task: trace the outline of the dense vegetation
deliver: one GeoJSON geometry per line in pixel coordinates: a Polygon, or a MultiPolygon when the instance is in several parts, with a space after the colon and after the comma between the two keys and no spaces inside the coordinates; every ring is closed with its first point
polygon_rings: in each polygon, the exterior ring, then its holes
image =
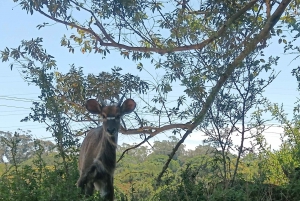
{"type": "MultiPolygon", "coordinates": [[[[125,70],[114,65],[100,69],[97,73],[87,74],[83,71],[89,66],[77,67],[73,63],[69,69],[60,66],[54,55],[47,52],[41,37],[21,41],[18,47],[3,47],[0,58],[13,70],[17,67],[26,82],[40,88],[39,101],[34,101],[30,112],[22,121],[35,121],[46,125],[53,138],[53,142],[32,139],[30,133],[19,131],[15,133],[1,132],[0,163],[1,167],[0,200],[96,200],[97,196],[88,199],[81,196],[75,184],[78,177],[77,162],[80,139],[90,128],[99,125],[99,117],[88,114],[83,106],[89,97],[100,97],[114,103],[123,95],[139,103],[135,112],[124,117],[120,133],[130,135],[139,134],[142,142],[137,145],[121,144],[118,149],[118,161],[115,178],[116,200],[209,200],[213,201],[222,200],[299,200],[299,165],[300,161],[299,106],[295,105],[294,118],[289,120],[279,105],[267,99],[262,92],[275,80],[279,70],[276,66],[282,55],[265,56],[265,49],[276,40],[284,53],[299,53],[300,23],[298,13],[300,0],[250,0],[172,1],[118,0],[114,1],[98,0],[12,0],[28,13],[46,17],[47,21],[36,26],[45,29],[54,22],[65,26],[60,43],[70,53],[80,52],[99,55],[103,60],[110,53],[133,62],[136,68],[125,70]],[[269,120],[278,121],[284,129],[281,148],[276,151],[270,149],[264,138],[269,120]],[[186,150],[183,143],[192,132],[199,132],[206,136],[206,140],[194,150],[186,150]],[[170,136],[169,140],[145,145],[151,137],[165,132],[170,136]],[[233,138],[238,139],[240,143],[234,143],[233,138]],[[149,75],[151,79],[145,79],[145,75],[149,75]],[[179,91],[173,88],[179,85],[179,91]]],[[[297,67],[291,72],[299,82],[300,71],[297,67]]]]}
{"type": "MultiPolygon", "coordinates": [[[[299,158],[299,149],[295,146],[291,146],[286,141],[279,151],[271,152],[267,150],[257,153],[249,153],[241,159],[237,177],[235,181],[225,181],[222,172],[222,162],[217,156],[219,152],[209,145],[204,146],[198,145],[195,150],[187,150],[182,146],[171,162],[168,170],[160,182],[156,181],[156,176],[160,171],[168,157],[166,155],[178,141],[174,136],[161,142],[157,141],[153,144],[153,148],[142,146],[130,150],[118,164],[115,176],[116,200],[214,200],[299,200],[299,158]]],[[[1,163],[0,192],[0,200],[98,200],[97,195],[91,199],[82,198],[75,184],[79,175],[77,169],[77,151],[69,155],[67,160],[63,162],[58,152],[53,149],[49,151],[44,147],[51,147],[51,142],[31,139],[30,135],[26,134],[22,135],[5,133],[3,131],[1,144],[12,154],[7,156],[8,163],[1,163]],[[20,149],[27,146],[33,142],[31,157],[24,159],[28,152],[20,149]],[[7,142],[14,142],[14,146],[8,146],[7,142]],[[20,141],[27,135],[27,141],[20,141]]],[[[124,144],[118,147],[118,157],[131,146],[124,144]]],[[[238,157],[234,154],[229,154],[229,159],[233,164],[238,157]]],[[[227,174],[231,174],[235,170],[231,168],[227,174]]],[[[300,137],[298,132],[293,133],[300,137]]]]}

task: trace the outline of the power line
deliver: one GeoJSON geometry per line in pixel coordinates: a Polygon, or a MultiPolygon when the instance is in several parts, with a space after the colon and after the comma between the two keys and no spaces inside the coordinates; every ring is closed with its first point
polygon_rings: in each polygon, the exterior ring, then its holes
{"type": "Polygon", "coordinates": [[[28,102],[39,101],[41,100],[31,99],[25,98],[21,98],[9,96],[1,96],[0,94],[0,99],[17,101],[28,102]]]}
{"type": "Polygon", "coordinates": [[[11,95],[0,95],[0,97],[14,99],[19,99],[30,100],[34,100],[32,99],[24,98],[16,97],[16,94],[15,96],[11,95]]]}
{"type": "Polygon", "coordinates": [[[21,128],[25,127],[28,128],[26,127],[39,128],[46,128],[46,126],[41,127],[41,125],[21,125],[21,124],[18,126],[10,126],[2,127],[1,125],[0,129],[7,128],[21,128]]]}
{"type": "MultiPolygon", "coordinates": [[[[12,114],[8,114],[0,115],[1,116],[21,116],[28,115],[28,113],[21,113],[23,114],[18,113],[14,113],[12,114]]],[[[8,112],[10,111],[5,111],[8,112]]],[[[1,111],[1,113],[2,113],[2,112],[1,111]]]]}
{"type": "Polygon", "coordinates": [[[14,106],[4,105],[0,105],[0,107],[7,107],[21,109],[31,109],[29,108],[22,107],[14,106]]]}
{"type": "Polygon", "coordinates": [[[21,93],[23,94],[8,94],[8,96],[18,96],[21,95],[19,96],[28,95],[37,95],[41,93],[23,93],[25,94],[21,93]]]}
{"type": "MultiPolygon", "coordinates": [[[[1,115],[3,113],[7,113],[16,112],[25,111],[23,110],[16,110],[12,111],[11,110],[7,111],[1,111],[1,115]]],[[[5,116],[4,114],[3,116],[5,116]]],[[[27,109],[26,110],[27,112],[27,109]]],[[[8,115],[9,115],[9,114],[8,113],[8,115]]]]}

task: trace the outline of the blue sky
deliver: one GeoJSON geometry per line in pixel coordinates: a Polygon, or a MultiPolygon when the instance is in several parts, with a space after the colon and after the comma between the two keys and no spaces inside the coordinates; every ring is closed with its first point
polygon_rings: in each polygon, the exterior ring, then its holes
{"type": "MultiPolygon", "coordinates": [[[[48,50],[46,51],[54,56],[58,63],[59,69],[64,71],[68,70],[69,65],[73,63],[78,67],[83,65],[85,73],[93,73],[97,74],[102,71],[109,71],[112,66],[119,66],[124,69],[124,73],[128,72],[139,75],[134,62],[125,59],[118,53],[109,54],[106,59],[102,59],[101,55],[89,54],[83,54],[77,49],[74,54],[69,53],[68,49],[60,46],[60,39],[66,31],[65,26],[51,22],[52,26],[37,30],[36,25],[49,20],[40,15],[28,15],[23,11],[11,0],[0,1],[0,24],[1,28],[0,37],[0,51],[7,47],[17,47],[22,39],[29,39],[38,37],[42,37],[44,40],[43,46],[48,50]]],[[[24,82],[16,67],[11,71],[9,67],[9,63],[0,63],[0,82],[1,86],[0,95],[0,130],[13,132],[20,128],[24,130],[31,130],[34,137],[39,138],[49,137],[51,135],[45,132],[44,125],[32,122],[25,122],[21,123],[20,120],[28,114],[33,100],[38,100],[39,89],[24,82]]],[[[278,55],[282,57],[275,71],[282,71],[277,78],[266,90],[264,94],[273,102],[284,104],[284,108],[287,113],[291,113],[298,96],[297,85],[296,79],[290,73],[292,69],[297,67],[297,61],[291,62],[295,55],[283,55],[283,46],[276,43],[278,39],[274,39],[272,44],[266,51],[266,55],[278,55]]],[[[279,143],[278,138],[280,130],[273,129],[266,133],[268,141],[276,147],[279,143]]],[[[185,143],[191,148],[201,143],[202,136],[198,133],[194,133],[185,143]]],[[[119,141],[128,143],[138,140],[139,136],[122,136],[119,141]]],[[[166,135],[162,134],[154,138],[157,140],[165,139],[166,135]]],[[[144,73],[140,75],[146,79],[150,79],[149,75],[144,73]]],[[[174,93],[182,93],[179,87],[175,88],[174,93]]],[[[154,67],[149,64],[148,69],[153,72],[154,67]]]]}

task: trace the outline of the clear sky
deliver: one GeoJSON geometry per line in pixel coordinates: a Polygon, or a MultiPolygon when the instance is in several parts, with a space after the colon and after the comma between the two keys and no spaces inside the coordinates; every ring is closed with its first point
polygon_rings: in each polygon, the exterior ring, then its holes
{"type": "MultiPolygon", "coordinates": [[[[93,73],[97,74],[102,71],[109,71],[112,66],[119,66],[124,69],[124,73],[128,72],[139,75],[135,63],[125,59],[118,53],[108,55],[106,59],[102,59],[101,55],[89,54],[83,54],[77,49],[74,54],[69,53],[68,49],[60,46],[60,39],[66,31],[65,26],[53,23],[42,16],[37,14],[27,16],[26,12],[21,10],[19,6],[11,0],[0,0],[0,51],[7,47],[17,47],[23,39],[27,40],[41,36],[44,40],[43,44],[47,51],[55,57],[60,70],[67,71],[70,64],[74,63],[76,67],[83,66],[85,73],[93,73]],[[43,28],[39,31],[35,26],[46,21],[54,26],[43,28]]],[[[32,122],[19,122],[29,113],[33,100],[38,100],[39,89],[24,82],[19,73],[17,67],[11,71],[9,67],[9,62],[5,63],[0,63],[0,131],[8,131],[13,132],[20,128],[24,130],[32,130],[32,135],[36,138],[41,138],[50,137],[51,135],[45,131],[45,125],[32,122]]],[[[291,62],[295,55],[283,55],[283,46],[278,44],[275,38],[273,43],[266,51],[266,55],[279,55],[281,58],[276,70],[281,72],[278,77],[266,90],[264,94],[274,103],[283,103],[285,111],[290,114],[297,99],[298,95],[296,78],[291,75],[291,70],[297,66],[297,61],[291,62]]],[[[272,148],[277,148],[280,142],[279,137],[281,130],[277,128],[271,128],[266,134],[268,143],[272,144],[272,148]]],[[[192,148],[202,143],[203,136],[198,133],[194,133],[187,139],[186,144],[188,148],[192,148]]],[[[128,136],[120,135],[120,143],[124,142],[128,143],[137,142],[138,136],[128,136]]],[[[157,140],[165,139],[166,135],[162,134],[154,138],[157,140]]],[[[182,93],[181,89],[175,87],[175,93],[182,93]]],[[[143,79],[148,79],[149,75],[143,74],[143,79]]],[[[147,69],[154,69],[154,66],[149,65],[147,69]]],[[[286,33],[287,37],[291,34],[286,33]]]]}

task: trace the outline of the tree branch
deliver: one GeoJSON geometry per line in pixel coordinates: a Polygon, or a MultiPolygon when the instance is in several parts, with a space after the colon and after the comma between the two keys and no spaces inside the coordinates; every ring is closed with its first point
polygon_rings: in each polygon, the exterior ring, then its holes
{"type": "Polygon", "coordinates": [[[139,134],[144,133],[144,134],[148,134],[152,137],[156,135],[161,132],[168,130],[178,128],[185,129],[189,129],[194,125],[190,124],[169,124],[171,125],[167,125],[160,127],[147,127],[149,126],[139,128],[137,129],[129,129],[125,130],[121,125],[120,132],[125,135],[139,134]]]}
{"type": "MultiPolygon", "coordinates": [[[[99,41],[100,45],[102,46],[119,48],[120,49],[125,49],[129,51],[148,52],[153,52],[161,54],[165,54],[171,51],[166,48],[160,48],[154,47],[150,48],[146,47],[134,47],[123,44],[118,43],[113,40],[102,25],[97,19],[93,13],[93,12],[85,8],[81,7],[92,15],[96,19],[96,24],[100,29],[104,35],[107,40],[110,41],[109,43],[105,42],[102,38],[91,29],[88,29],[82,26],[76,25],[75,23],[69,22],[64,21],[49,15],[40,9],[35,9],[40,13],[46,17],[56,22],[69,26],[71,26],[86,32],[94,36],[97,41],[99,41]]],[[[200,43],[197,44],[180,46],[172,48],[172,52],[177,52],[190,50],[195,49],[199,50],[203,48],[223,35],[231,24],[240,17],[255,4],[259,0],[252,0],[245,6],[225,22],[224,25],[209,38],[200,43]]],[[[71,1],[76,5],[78,4],[71,1]]]]}
{"type": "Polygon", "coordinates": [[[150,135],[148,137],[143,140],[143,141],[136,145],[132,147],[128,148],[124,151],[123,152],[117,161],[117,163],[121,160],[128,151],[136,148],[140,146],[146,142],[151,138],[153,137],[150,135]]]}

